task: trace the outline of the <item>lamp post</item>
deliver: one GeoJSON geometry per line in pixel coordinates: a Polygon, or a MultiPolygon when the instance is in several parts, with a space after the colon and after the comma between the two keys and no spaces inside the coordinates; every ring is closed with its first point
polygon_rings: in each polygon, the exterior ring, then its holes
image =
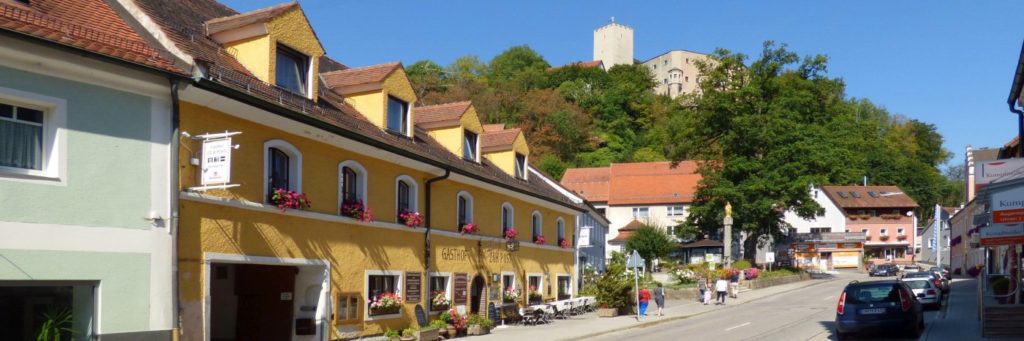
{"type": "Polygon", "coordinates": [[[727,269],[731,269],[731,260],[732,226],[733,222],[732,213],[732,206],[728,201],[725,206],[724,231],[723,244],[724,248],[723,263],[723,268],[727,269]]]}

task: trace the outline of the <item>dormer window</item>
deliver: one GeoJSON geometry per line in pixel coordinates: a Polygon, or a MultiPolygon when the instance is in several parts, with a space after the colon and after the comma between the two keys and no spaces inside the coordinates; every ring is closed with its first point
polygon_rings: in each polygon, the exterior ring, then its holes
{"type": "Polygon", "coordinates": [[[276,85],[290,91],[307,97],[309,92],[308,86],[309,70],[310,63],[308,57],[292,49],[282,45],[278,45],[277,48],[275,80],[276,85]]]}
{"type": "Polygon", "coordinates": [[[478,161],[477,152],[478,139],[478,135],[472,132],[468,131],[464,131],[463,152],[463,158],[467,160],[474,161],[478,161]]]}
{"type": "Polygon", "coordinates": [[[408,103],[397,98],[389,96],[388,98],[387,115],[387,129],[393,132],[408,136],[408,122],[409,124],[408,115],[408,103]]]}
{"type": "Polygon", "coordinates": [[[526,156],[522,154],[516,153],[515,156],[516,157],[515,162],[515,177],[521,179],[526,179],[526,156]]]}

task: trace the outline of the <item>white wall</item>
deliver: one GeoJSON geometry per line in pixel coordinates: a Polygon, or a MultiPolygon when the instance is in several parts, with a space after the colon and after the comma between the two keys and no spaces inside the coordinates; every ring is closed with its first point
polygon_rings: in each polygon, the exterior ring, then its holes
{"type": "MultiPolygon", "coordinates": [[[[668,205],[664,204],[650,205],[617,206],[597,205],[594,206],[598,208],[605,208],[605,215],[610,222],[608,236],[608,240],[613,239],[618,236],[620,228],[625,226],[634,220],[633,209],[640,207],[648,207],[648,219],[637,219],[643,222],[650,222],[665,228],[669,228],[684,222],[688,214],[689,209],[689,205],[680,203],[668,205]],[[668,216],[668,206],[683,206],[683,215],[675,216],[668,216]]],[[[606,245],[606,259],[610,259],[611,251],[622,251],[620,246],[606,245]]]]}
{"type": "Polygon", "coordinates": [[[794,211],[786,211],[784,217],[784,221],[788,223],[800,233],[810,233],[812,228],[827,227],[831,228],[831,232],[846,232],[846,219],[841,209],[819,188],[811,188],[811,198],[815,200],[819,205],[825,209],[824,214],[808,220],[800,217],[794,211]]]}
{"type": "Polygon", "coordinates": [[[659,94],[669,95],[675,97],[682,93],[692,93],[697,90],[698,84],[699,71],[696,61],[701,60],[708,60],[707,55],[689,51],[677,50],[673,50],[643,62],[643,65],[649,69],[656,83],[654,90],[659,94]],[[677,85],[682,85],[682,92],[678,91],[677,85]],[[682,73],[677,77],[672,77],[673,73],[682,73]]]}
{"type": "Polygon", "coordinates": [[[601,60],[606,68],[622,64],[634,64],[633,51],[633,29],[614,22],[594,30],[593,56],[593,60],[601,60]]]}

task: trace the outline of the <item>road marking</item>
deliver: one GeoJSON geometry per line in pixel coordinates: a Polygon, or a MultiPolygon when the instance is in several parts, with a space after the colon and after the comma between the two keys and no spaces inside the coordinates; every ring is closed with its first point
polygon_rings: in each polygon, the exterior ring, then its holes
{"type": "Polygon", "coordinates": [[[751,324],[751,322],[747,322],[742,324],[728,328],[725,329],[725,331],[730,331],[734,329],[746,326],[751,324]]]}
{"type": "Polygon", "coordinates": [[[822,300],[829,300],[834,298],[834,296],[829,296],[827,297],[826,297],[822,300]]]}

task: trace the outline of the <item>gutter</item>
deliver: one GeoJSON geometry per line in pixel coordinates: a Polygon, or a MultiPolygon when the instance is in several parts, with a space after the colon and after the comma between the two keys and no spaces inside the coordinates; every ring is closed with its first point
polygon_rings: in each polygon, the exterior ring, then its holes
{"type": "Polygon", "coordinates": [[[179,215],[179,179],[180,131],[180,120],[179,83],[177,79],[169,77],[172,110],[171,149],[172,154],[170,163],[171,194],[170,198],[171,214],[170,222],[172,275],[172,331],[171,340],[176,341],[180,339],[181,326],[180,315],[181,308],[178,304],[179,290],[179,266],[177,249],[178,245],[179,215]]]}
{"type": "Polygon", "coordinates": [[[1024,136],[1024,111],[1017,109],[1016,104],[1022,89],[1022,82],[1024,82],[1024,43],[1022,46],[1016,70],[1010,92],[1007,101],[1008,107],[1010,112],[1018,115],[1018,132],[1017,157],[1022,157],[1022,151],[1024,151],[1024,141],[1020,141],[1024,136]]]}
{"type": "MultiPolygon", "coordinates": [[[[432,201],[431,198],[431,185],[435,182],[447,179],[451,173],[450,169],[444,168],[445,173],[443,175],[429,179],[425,181],[425,209],[426,213],[425,222],[426,229],[424,233],[424,269],[425,275],[429,279],[430,266],[431,246],[430,234],[432,229],[431,219],[432,215],[431,206],[432,201]]],[[[421,295],[424,299],[426,304],[429,302],[429,295],[421,295]]]]}
{"type": "Polygon", "coordinates": [[[397,146],[390,145],[314,118],[292,109],[274,104],[237,89],[221,84],[206,77],[206,74],[192,78],[196,87],[217,93],[251,106],[315,127],[370,146],[433,166],[446,171],[455,173],[518,193],[538,198],[579,212],[584,212],[581,208],[570,204],[553,200],[507,184],[499,181],[482,177],[476,174],[455,169],[445,163],[418,155],[397,146]]]}

